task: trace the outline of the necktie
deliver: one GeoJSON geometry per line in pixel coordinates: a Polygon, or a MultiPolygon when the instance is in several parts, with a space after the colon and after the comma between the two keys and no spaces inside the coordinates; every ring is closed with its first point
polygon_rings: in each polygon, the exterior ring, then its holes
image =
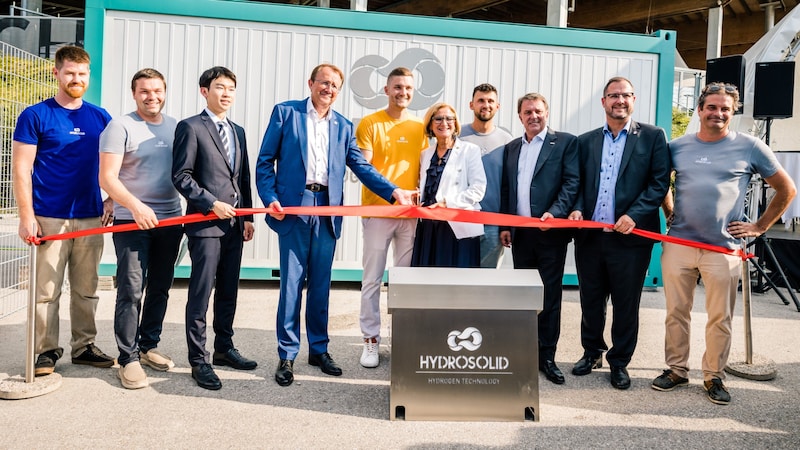
{"type": "Polygon", "coordinates": [[[230,147],[228,137],[223,122],[218,122],[218,129],[223,146],[225,149],[228,160],[232,169],[234,166],[234,160],[233,153],[230,147]]]}

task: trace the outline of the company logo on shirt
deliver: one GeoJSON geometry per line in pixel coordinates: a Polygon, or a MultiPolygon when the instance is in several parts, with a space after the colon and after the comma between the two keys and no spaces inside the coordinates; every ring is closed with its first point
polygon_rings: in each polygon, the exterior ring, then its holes
{"type": "Polygon", "coordinates": [[[711,163],[708,158],[709,157],[703,156],[695,160],[695,163],[698,164],[711,164],[711,163]]]}
{"type": "Polygon", "coordinates": [[[81,131],[82,130],[78,127],[76,127],[71,131],[68,134],[81,136],[85,135],[85,132],[81,131]]]}
{"type": "Polygon", "coordinates": [[[404,144],[408,143],[408,141],[405,136],[400,136],[397,143],[404,144]]]}
{"type": "Polygon", "coordinates": [[[155,147],[160,148],[164,148],[169,147],[169,144],[165,143],[163,140],[159,140],[155,145],[155,147]]]}

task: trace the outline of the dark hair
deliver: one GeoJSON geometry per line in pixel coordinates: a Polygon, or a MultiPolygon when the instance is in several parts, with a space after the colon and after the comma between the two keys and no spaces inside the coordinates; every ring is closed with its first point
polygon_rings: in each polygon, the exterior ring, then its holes
{"type": "Polygon", "coordinates": [[[618,76],[617,77],[613,77],[609,79],[604,88],[603,92],[603,96],[605,96],[610,85],[617,82],[627,82],[631,87],[633,90],[633,85],[631,81],[624,77],[618,76]]]}
{"type": "Polygon", "coordinates": [[[230,70],[224,67],[220,66],[215,66],[209,69],[208,69],[202,73],[199,79],[199,86],[201,87],[210,88],[212,82],[218,78],[223,77],[231,79],[236,87],[236,77],[234,73],[230,70]]]}
{"type": "Polygon", "coordinates": [[[528,93],[518,99],[518,106],[517,111],[519,115],[523,102],[528,100],[531,101],[540,100],[544,105],[546,111],[549,111],[549,107],[548,103],[546,99],[542,94],[536,93],[528,93]]]}
{"type": "Polygon", "coordinates": [[[741,105],[739,101],[740,99],[740,95],[737,86],[729,83],[713,82],[705,86],[702,91],[697,103],[699,109],[703,109],[707,96],[712,95],[717,95],[717,94],[730,96],[734,102],[733,109],[738,109],[741,105]]]}
{"type": "Polygon", "coordinates": [[[322,63],[315,67],[312,71],[309,80],[314,82],[319,71],[325,68],[329,68],[339,75],[343,86],[345,79],[342,71],[336,66],[332,64],[326,63],[322,63]]]}
{"type": "Polygon", "coordinates": [[[83,63],[88,64],[90,63],[90,58],[88,53],[83,48],[75,46],[65,46],[58,49],[55,55],[55,68],[60,69],[63,65],[64,61],[70,61],[81,64],[83,63]]]}
{"type": "Polygon", "coordinates": [[[159,79],[163,81],[166,90],[166,81],[163,75],[158,71],[154,69],[150,68],[144,68],[135,73],[132,79],[131,84],[131,90],[135,93],[136,84],[139,79],[159,79]]]}
{"type": "Polygon", "coordinates": [[[474,97],[477,92],[481,92],[486,93],[494,92],[496,94],[498,93],[497,89],[492,85],[488,83],[484,83],[477,86],[473,89],[473,90],[472,96],[474,97]]]}

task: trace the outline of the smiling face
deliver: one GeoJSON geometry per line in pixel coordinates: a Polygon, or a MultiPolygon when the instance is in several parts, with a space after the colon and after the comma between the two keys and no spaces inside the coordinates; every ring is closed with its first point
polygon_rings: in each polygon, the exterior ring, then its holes
{"type": "Polygon", "coordinates": [[[89,80],[89,63],[79,63],[69,60],[64,60],[60,68],[54,68],[53,73],[58,82],[59,90],[68,96],[74,99],[78,99],[82,98],[88,88],[89,80]]]}
{"type": "Polygon", "coordinates": [[[527,99],[522,101],[520,106],[519,117],[521,122],[525,129],[526,139],[529,141],[546,129],[549,116],[549,110],[543,101],[539,99],[531,100],[527,99]]]}
{"type": "Polygon", "coordinates": [[[700,119],[701,134],[707,136],[718,136],[727,134],[731,119],[735,111],[733,97],[722,93],[718,94],[713,94],[706,96],[704,104],[697,109],[697,113],[700,119]]]}
{"type": "Polygon", "coordinates": [[[469,104],[470,108],[473,112],[476,119],[483,122],[487,122],[492,120],[496,114],[500,105],[498,101],[497,93],[492,91],[488,92],[476,91],[472,99],[469,104]]]}
{"type": "Polygon", "coordinates": [[[337,72],[330,67],[323,67],[314,74],[314,78],[308,80],[308,85],[311,92],[311,97],[312,103],[318,111],[322,110],[327,111],[335,101],[342,86],[343,81],[337,72]]]}
{"type": "Polygon", "coordinates": [[[390,109],[401,110],[406,109],[413,99],[414,81],[413,77],[409,76],[392,76],[387,80],[387,84],[384,88],[384,91],[388,98],[390,109]]]}
{"type": "Polygon", "coordinates": [[[222,76],[212,80],[209,87],[201,87],[200,92],[207,100],[208,109],[216,115],[224,115],[230,108],[235,100],[236,88],[236,83],[232,79],[222,76]]]}
{"type": "Polygon", "coordinates": [[[601,101],[606,113],[607,120],[627,121],[633,112],[636,98],[634,94],[632,85],[626,81],[617,81],[610,84],[607,88],[601,101]]]}
{"type": "Polygon", "coordinates": [[[429,128],[436,139],[440,142],[451,142],[450,140],[455,138],[457,128],[456,115],[452,109],[444,105],[436,110],[431,117],[429,128]]]}
{"type": "Polygon", "coordinates": [[[133,97],[137,106],[137,114],[146,121],[160,121],[160,113],[164,106],[166,93],[166,89],[164,81],[159,78],[141,78],[136,81],[133,97]]]}

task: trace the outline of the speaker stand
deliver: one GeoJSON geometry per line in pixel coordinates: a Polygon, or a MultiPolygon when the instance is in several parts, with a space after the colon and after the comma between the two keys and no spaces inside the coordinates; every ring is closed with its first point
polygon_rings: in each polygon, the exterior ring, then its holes
{"type": "MultiPolygon", "coordinates": [[[[793,288],[780,265],[768,240],[762,235],[761,235],[748,244],[748,248],[758,242],[762,244],[763,251],[773,264],[778,277],[785,285],[798,311],[800,311],[800,302],[794,292],[793,288]]],[[[759,255],[759,262],[750,257],[748,260],[759,273],[758,282],[754,289],[756,292],[763,293],[772,288],[781,299],[785,305],[789,305],[789,301],[779,289],[772,277],[776,273],[767,274],[766,269],[760,263],[761,259],[765,257],[764,255],[759,255]],[[767,286],[763,285],[765,281],[767,286]]]]}

